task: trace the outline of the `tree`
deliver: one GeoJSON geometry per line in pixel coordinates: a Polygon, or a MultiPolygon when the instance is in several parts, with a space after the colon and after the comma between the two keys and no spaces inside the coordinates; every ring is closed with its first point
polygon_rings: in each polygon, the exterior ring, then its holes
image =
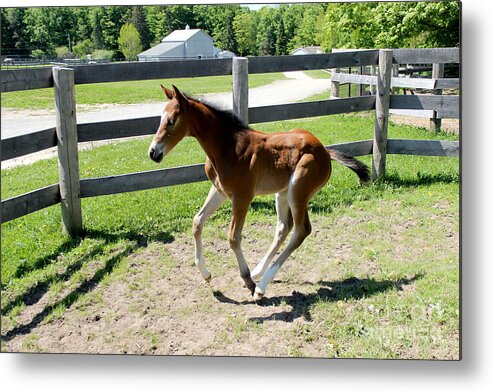
{"type": "Polygon", "coordinates": [[[322,21],[321,34],[321,45],[325,50],[329,50],[333,48],[372,48],[375,44],[375,38],[378,33],[379,28],[375,20],[375,9],[379,3],[337,4],[331,3],[328,6],[322,21]]]}
{"type": "Polygon", "coordinates": [[[302,19],[299,23],[296,34],[292,40],[291,46],[296,47],[305,46],[320,45],[321,41],[322,22],[326,6],[323,4],[308,4],[304,6],[302,19]]]}
{"type": "Polygon", "coordinates": [[[25,31],[25,22],[24,24],[25,9],[21,8],[3,8],[0,10],[1,14],[1,50],[2,54],[25,55],[29,53],[28,44],[28,37],[25,31]]]}
{"type": "Polygon", "coordinates": [[[132,12],[131,17],[129,23],[133,24],[139,33],[143,49],[148,49],[150,46],[150,41],[149,28],[146,20],[144,8],[143,6],[132,6],[132,12]]]}
{"type": "Polygon", "coordinates": [[[268,7],[263,7],[258,11],[259,15],[258,23],[257,44],[257,51],[259,55],[275,55],[275,44],[276,39],[274,31],[274,12],[272,8],[268,7]]]}
{"type": "Polygon", "coordinates": [[[283,13],[282,9],[277,9],[275,15],[276,34],[275,49],[275,55],[283,55],[287,54],[287,50],[288,38],[285,32],[283,17],[283,13]]]}
{"type": "Polygon", "coordinates": [[[197,27],[202,29],[208,33],[214,39],[215,45],[225,50],[237,52],[238,50],[233,21],[236,15],[241,12],[241,7],[238,5],[220,5],[208,6],[198,5],[193,8],[196,21],[197,21],[197,27]]]}
{"type": "Polygon", "coordinates": [[[102,33],[104,41],[104,49],[108,50],[119,51],[119,46],[118,39],[121,28],[130,17],[131,7],[121,6],[114,6],[110,7],[101,7],[101,21],[102,33]]]}
{"type": "Polygon", "coordinates": [[[459,33],[460,23],[459,3],[455,1],[439,1],[441,2],[381,3],[376,7],[374,17],[378,25],[378,29],[374,44],[378,47],[445,47],[458,46],[460,39],[459,33]]]}
{"type": "Polygon", "coordinates": [[[90,7],[77,7],[73,9],[77,22],[76,35],[75,40],[82,41],[86,39],[90,39],[93,28],[92,27],[92,22],[91,17],[92,11],[90,7]]]}
{"type": "Polygon", "coordinates": [[[300,24],[303,17],[303,9],[306,5],[299,4],[295,4],[289,5],[283,4],[278,8],[283,10],[282,14],[283,16],[284,32],[286,36],[287,42],[287,53],[289,53],[296,48],[295,45],[294,38],[296,35],[300,24]]]}
{"type": "Polygon", "coordinates": [[[250,12],[243,12],[245,13],[240,13],[235,16],[233,22],[233,26],[235,37],[237,44],[238,52],[241,56],[250,55],[256,55],[256,46],[257,24],[257,19],[254,13],[250,12]]]}
{"type": "Polygon", "coordinates": [[[34,49],[43,51],[45,54],[54,53],[54,48],[65,45],[70,46],[68,41],[74,41],[78,40],[77,31],[77,18],[76,9],[71,7],[44,7],[40,8],[27,8],[25,12],[24,22],[25,26],[24,34],[29,38],[29,46],[34,49]]]}
{"type": "Polygon", "coordinates": [[[95,49],[103,49],[104,47],[104,41],[101,23],[100,16],[100,11],[97,7],[93,13],[92,22],[92,31],[91,36],[95,49]]]}
{"type": "Polygon", "coordinates": [[[122,26],[118,40],[119,50],[124,54],[126,61],[136,60],[137,56],[142,50],[142,46],[139,33],[138,32],[134,25],[130,23],[127,23],[122,26]]]}
{"type": "Polygon", "coordinates": [[[186,5],[180,6],[154,6],[144,7],[146,18],[146,22],[149,28],[150,42],[154,43],[158,43],[166,36],[176,29],[184,29],[187,24],[193,27],[201,28],[203,27],[198,25],[195,13],[195,6],[186,5]]]}
{"type": "Polygon", "coordinates": [[[332,3],[328,5],[321,29],[321,42],[324,49],[339,48],[384,48],[407,47],[442,47],[459,46],[459,27],[460,20],[459,3],[455,1],[441,1],[439,2],[384,2],[378,3],[338,4],[332,3]]]}

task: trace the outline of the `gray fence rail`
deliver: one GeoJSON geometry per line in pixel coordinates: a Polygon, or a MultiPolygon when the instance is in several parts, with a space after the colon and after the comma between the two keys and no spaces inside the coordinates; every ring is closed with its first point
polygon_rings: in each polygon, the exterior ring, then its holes
{"type": "MultiPolygon", "coordinates": [[[[399,49],[391,51],[370,50],[301,56],[283,56],[204,60],[192,60],[179,62],[104,64],[66,68],[6,70],[1,71],[1,92],[53,87],[60,93],[73,90],[73,84],[79,84],[180,77],[191,77],[233,74],[233,98],[236,108],[247,107],[249,111],[240,115],[253,123],[258,123],[363,111],[375,110],[376,126],[380,135],[377,139],[352,142],[334,145],[330,147],[354,156],[373,155],[373,176],[375,180],[385,177],[385,154],[397,154],[459,157],[460,149],[458,142],[427,140],[405,140],[387,139],[388,109],[434,110],[438,117],[460,117],[459,96],[404,96],[390,95],[390,85],[381,82],[389,76],[392,67],[385,67],[379,57],[384,52],[395,63],[451,63],[459,61],[459,50],[455,48],[440,49],[399,49]],[[369,76],[376,87],[376,95],[248,108],[248,90],[247,83],[238,83],[250,74],[316,69],[369,66],[377,66],[380,71],[377,76],[369,76]],[[377,103],[377,98],[388,94],[389,100],[377,103]],[[59,73],[73,76],[60,79],[59,73]],[[375,154],[376,142],[380,150],[379,154],[375,154]]],[[[159,123],[159,116],[76,125],[76,135],[64,140],[63,128],[70,128],[70,113],[64,113],[76,102],[69,99],[68,107],[57,109],[57,126],[26,135],[3,139],[1,143],[1,157],[3,161],[57,146],[59,150],[59,159],[64,170],[60,169],[60,183],[1,201],[1,223],[6,222],[59,203],[65,210],[63,228],[68,233],[74,235],[81,229],[82,223],[72,212],[80,209],[80,199],[85,198],[196,182],[206,180],[203,164],[89,179],[79,179],[78,168],[77,143],[82,142],[150,135],[154,133],[159,123]],[[71,187],[75,188],[78,193],[77,197],[61,196],[66,192],[74,192],[71,187]]],[[[435,89],[442,83],[438,77],[435,82],[435,89]]]]}

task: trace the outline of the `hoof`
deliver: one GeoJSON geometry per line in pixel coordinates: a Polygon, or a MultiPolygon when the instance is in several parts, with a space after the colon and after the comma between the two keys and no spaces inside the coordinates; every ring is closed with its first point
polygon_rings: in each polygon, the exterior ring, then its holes
{"type": "Polygon", "coordinates": [[[255,301],[259,301],[263,298],[264,294],[261,289],[260,290],[257,286],[253,295],[253,300],[255,301]]]}
{"type": "Polygon", "coordinates": [[[211,274],[210,273],[208,276],[204,278],[204,279],[206,283],[210,283],[212,278],[211,274]]]}

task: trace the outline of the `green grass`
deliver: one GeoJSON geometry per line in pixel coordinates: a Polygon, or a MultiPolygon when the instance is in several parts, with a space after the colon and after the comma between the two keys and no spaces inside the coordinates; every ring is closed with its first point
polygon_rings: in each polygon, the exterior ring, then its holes
{"type": "MultiPolygon", "coordinates": [[[[293,355],[309,355],[305,348],[311,345],[323,346],[327,356],[349,357],[354,356],[392,358],[416,353],[416,357],[434,356],[440,348],[454,351],[458,332],[458,252],[442,245],[444,235],[457,235],[459,218],[459,163],[457,158],[433,157],[389,156],[387,160],[387,180],[382,184],[363,187],[358,186],[353,173],[336,164],[331,180],[309,204],[314,227],[331,228],[327,246],[337,246],[337,240],[351,231],[350,239],[345,245],[355,250],[348,263],[328,265],[324,272],[335,280],[324,285],[332,287],[332,295],[325,294],[323,282],[320,293],[311,297],[303,311],[309,324],[289,332],[303,337],[306,346],[285,347],[293,355]],[[402,285],[412,287],[412,294],[402,296],[402,285]]],[[[2,225],[2,313],[4,324],[15,327],[15,317],[25,306],[27,299],[39,292],[54,291],[45,313],[44,321],[57,321],[63,314],[63,310],[75,305],[82,311],[100,299],[90,295],[90,286],[108,284],[108,278],[128,274],[129,257],[154,244],[168,243],[189,234],[192,218],[201,206],[210,186],[206,182],[131,193],[83,199],[82,206],[85,233],[79,238],[70,239],[62,235],[60,206],[54,206],[2,225]],[[65,296],[67,288],[73,289],[65,296]]],[[[80,172],[82,178],[121,174],[158,168],[146,157],[150,137],[108,145],[80,152],[80,172]]],[[[311,130],[326,144],[373,138],[373,116],[365,113],[264,124],[254,127],[269,132],[301,127],[311,130]]],[[[2,171],[1,198],[5,199],[58,181],[56,160],[52,159],[2,171]]],[[[205,157],[196,140],[187,138],[172,151],[160,168],[203,162],[205,157]]],[[[458,136],[430,133],[424,129],[389,124],[389,138],[458,140],[458,136]]],[[[271,222],[275,213],[271,195],[255,199],[247,222],[271,222]]],[[[212,217],[208,226],[214,236],[219,235],[218,227],[227,227],[232,209],[227,203],[212,217]]],[[[297,252],[296,260],[303,264],[316,263],[321,255],[308,243],[297,252]]],[[[235,327],[233,335],[238,336],[260,327],[255,323],[246,322],[235,327]]],[[[137,293],[150,277],[144,274],[136,282],[137,293]]],[[[161,254],[159,261],[173,266],[167,254],[161,254]]],[[[25,342],[28,348],[37,347],[37,337],[25,342]]],[[[156,347],[158,336],[148,336],[150,346],[156,347]]],[[[287,269],[283,278],[288,283],[292,280],[287,269]]],[[[286,298],[285,303],[296,303],[296,298],[286,298]]],[[[370,164],[370,157],[361,157],[365,163],[370,164]]]]}
{"type": "Polygon", "coordinates": [[[312,78],[317,79],[330,79],[331,75],[330,73],[322,70],[306,70],[308,71],[303,71],[304,73],[312,78]]]}
{"type": "MultiPolygon", "coordinates": [[[[232,77],[226,76],[153,80],[129,82],[122,82],[80,85],[75,86],[77,105],[116,104],[129,104],[159,102],[163,101],[163,93],[158,85],[162,84],[168,87],[174,84],[187,93],[194,95],[209,93],[227,92],[231,91],[232,77]]],[[[1,102],[2,107],[20,109],[54,109],[53,88],[2,93],[1,102]]],[[[271,73],[267,74],[257,74],[249,76],[249,87],[252,88],[271,83],[276,80],[284,79],[284,75],[280,73],[271,73]]]]}

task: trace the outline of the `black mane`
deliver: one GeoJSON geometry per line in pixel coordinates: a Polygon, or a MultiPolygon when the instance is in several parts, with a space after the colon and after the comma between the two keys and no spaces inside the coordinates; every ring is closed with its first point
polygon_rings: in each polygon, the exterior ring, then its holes
{"type": "Polygon", "coordinates": [[[187,99],[196,102],[200,103],[207,107],[210,110],[220,119],[230,126],[234,130],[242,130],[251,129],[247,123],[246,123],[234,113],[230,110],[224,109],[217,107],[214,103],[207,102],[201,99],[194,98],[187,95],[185,95],[187,99]]]}

